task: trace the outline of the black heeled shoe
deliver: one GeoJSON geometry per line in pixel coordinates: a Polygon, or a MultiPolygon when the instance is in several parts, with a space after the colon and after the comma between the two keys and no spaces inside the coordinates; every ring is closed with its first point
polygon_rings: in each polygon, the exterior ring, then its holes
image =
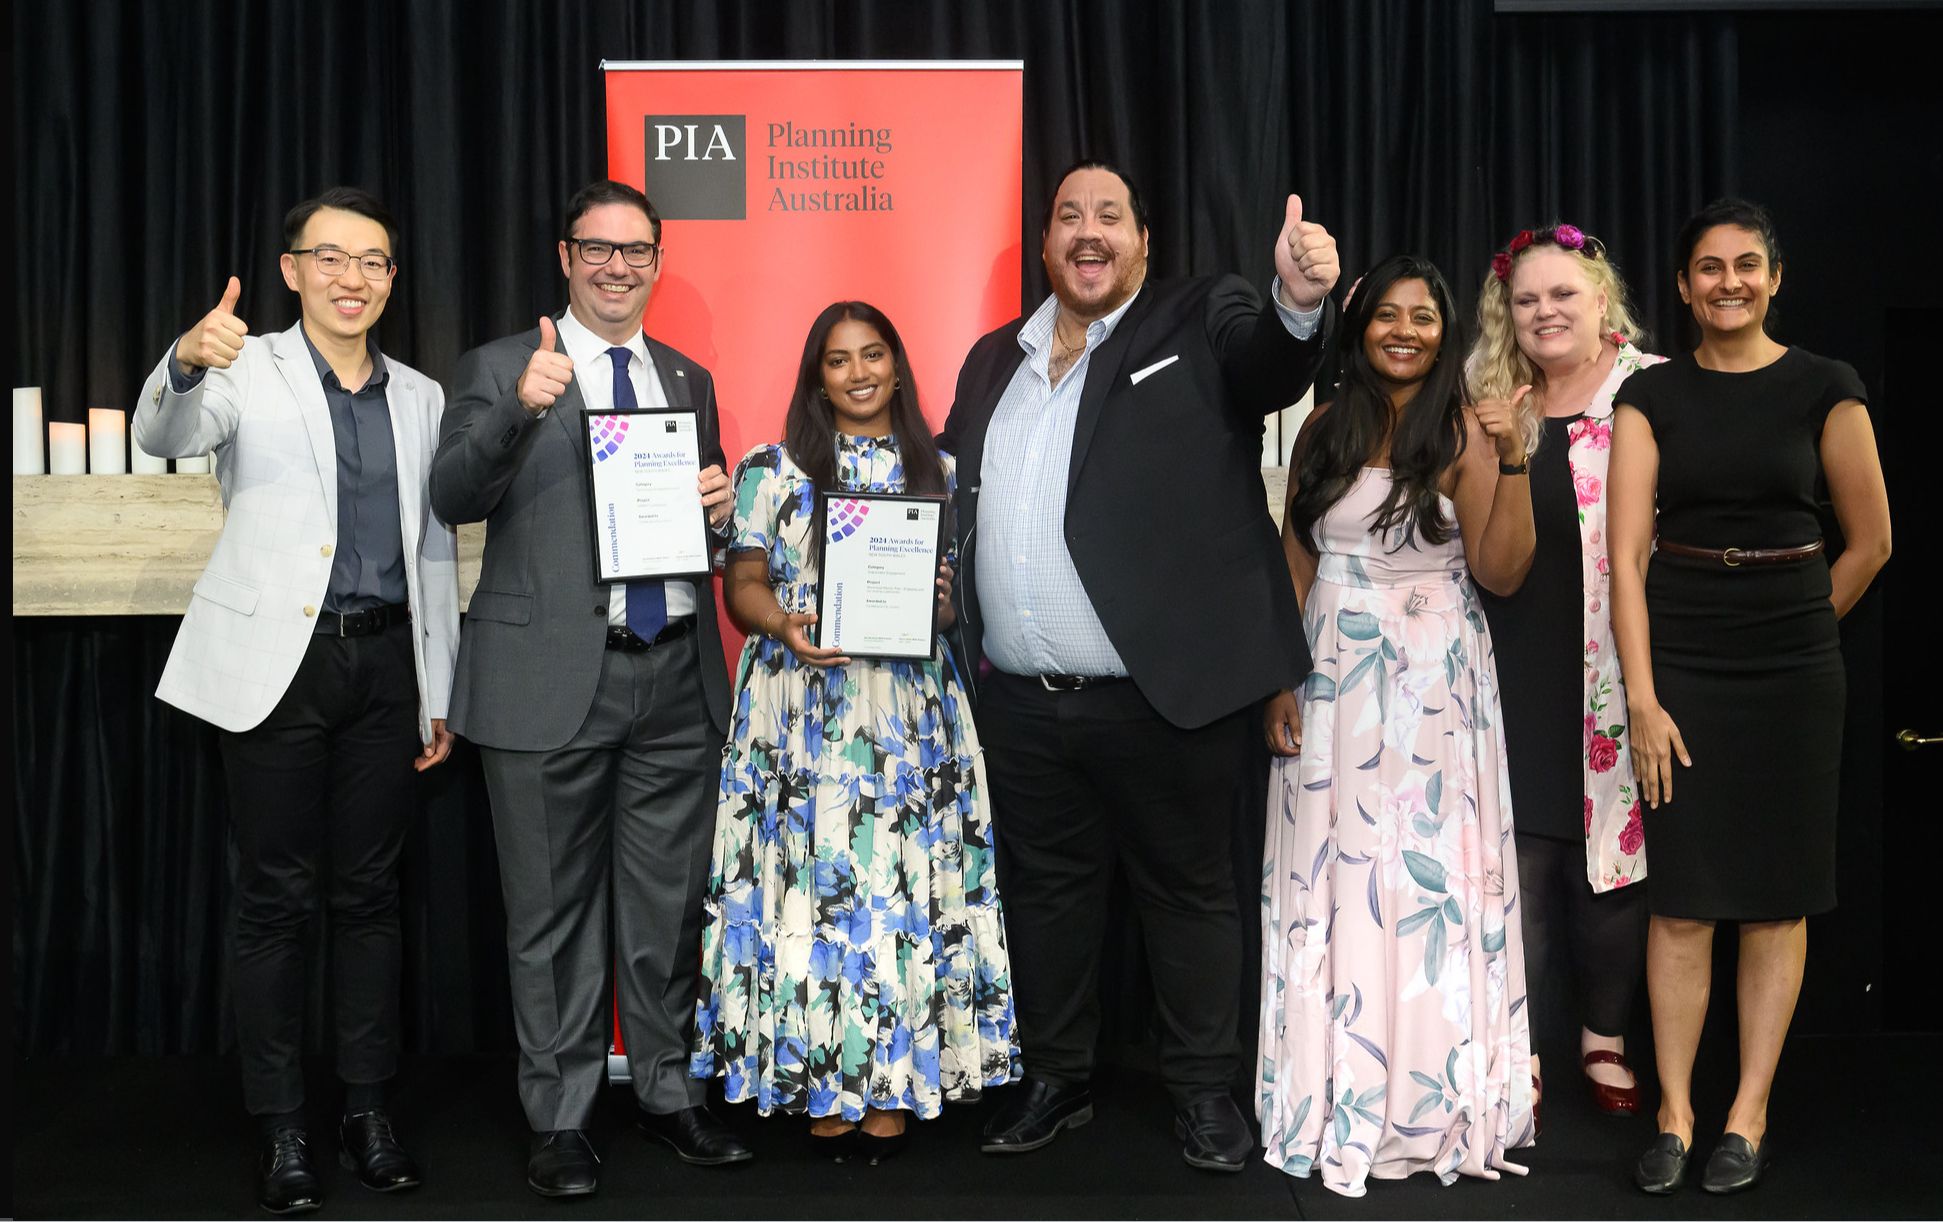
{"type": "Polygon", "coordinates": [[[896,1156],[908,1143],[912,1122],[906,1117],[900,1130],[894,1134],[881,1136],[859,1129],[855,1131],[857,1152],[860,1157],[867,1158],[870,1165],[877,1165],[882,1161],[896,1156]]]}
{"type": "Polygon", "coordinates": [[[817,1158],[841,1163],[858,1151],[860,1130],[854,1126],[839,1133],[821,1134],[812,1131],[809,1135],[811,1148],[817,1158]]]}

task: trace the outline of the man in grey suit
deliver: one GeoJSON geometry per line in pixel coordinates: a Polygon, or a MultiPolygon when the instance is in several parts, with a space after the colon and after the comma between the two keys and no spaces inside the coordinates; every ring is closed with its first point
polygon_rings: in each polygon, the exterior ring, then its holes
{"type": "Polygon", "coordinates": [[[594,569],[585,411],[665,406],[697,409],[704,458],[697,489],[712,531],[725,532],[732,513],[711,374],[699,364],[643,334],[642,319],[661,268],[660,221],[648,199],[633,187],[601,180],[570,200],[558,250],[570,307],[533,330],[486,344],[462,357],[431,475],[431,501],[444,521],[489,523],[482,567],[462,634],[449,725],[479,747],[492,804],[505,902],[523,1106],[534,1134],[527,1167],[528,1186],[545,1197],[576,1197],[596,1191],[598,1163],[584,1132],[605,1073],[610,965],[617,975],[621,1024],[642,1127],[688,1162],[711,1166],[748,1160],[751,1151],[702,1107],[703,1085],[685,1072],[699,958],[700,899],[710,859],[717,781],[729,700],[711,582],[598,583],[594,569]]]}

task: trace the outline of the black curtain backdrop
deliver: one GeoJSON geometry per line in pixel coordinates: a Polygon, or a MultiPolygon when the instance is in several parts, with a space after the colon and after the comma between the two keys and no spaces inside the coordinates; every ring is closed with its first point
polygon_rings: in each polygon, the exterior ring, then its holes
{"type": "MultiPolygon", "coordinates": [[[[168,344],[240,275],[240,313],[258,334],[289,325],[296,309],[275,268],[286,207],[340,181],[373,188],[399,216],[401,273],[380,334],[387,350],[444,379],[466,348],[524,326],[563,299],[552,244],[566,196],[605,169],[601,59],[1024,59],[1024,232],[1033,234],[1057,170],[1080,154],[1112,157],[1137,175],[1150,205],[1156,275],[1240,271],[1261,282],[1289,190],[1340,238],[1347,280],[1393,250],[1430,255],[1467,300],[1514,229],[1566,218],[1607,240],[1663,350],[1672,350],[1679,305],[1667,267],[1673,234],[1693,207],[1727,190],[1759,191],[1776,208],[1798,264],[1820,267],[1821,300],[1787,299],[1789,338],[1851,361],[1880,386],[1880,329],[1854,325],[1844,304],[1866,290],[1912,300],[1940,271],[1934,242],[1888,266],[1850,264],[1869,201],[1834,198],[1844,128],[1895,123],[1905,135],[1889,181],[1912,190],[1901,224],[1922,227],[1943,182],[1935,151],[1910,152],[1942,119],[1923,50],[1943,43],[1943,22],[1907,14],[1494,17],[1488,0],[1362,0],[1109,3],[1102,0],[582,3],[428,0],[310,5],[288,0],[41,4],[12,8],[15,247],[10,384],[44,386],[49,420],[82,420],[87,406],[127,405],[168,344]],[[1796,145],[1791,106],[1813,105],[1829,141],[1796,145]]],[[[230,1045],[223,947],[231,862],[215,732],[151,698],[176,625],[173,619],[14,620],[15,822],[11,860],[15,1045],[23,1053],[202,1053],[230,1045]]],[[[498,877],[477,760],[465,748],[421,781],[423,814],[405,853],[409,1046],[449,1052],[511,1047],[498,877]]],[[[1817,924],[1803,1027],[1868,1030],[1881,1023],[1882,890],[1916,867],[1883,862],[1880,754],[1851,743],[1842,912],[1817,924]]],[[[1116,1045],[1138,1045],[1147,1022],[1131,931],[1109,1010],[1116,1045]]],[[[1880,688],[1880,614],[1863,612],[1850,627],[1852,688],[1880,688]]],[[[1253,796],[1236,811],[1238,882],[1251,897],[1259,880],[1260,802],[1253,796]]],[[[1046,291],[1031,240],[1026,243],[1026,305],[1046,291]]]]}

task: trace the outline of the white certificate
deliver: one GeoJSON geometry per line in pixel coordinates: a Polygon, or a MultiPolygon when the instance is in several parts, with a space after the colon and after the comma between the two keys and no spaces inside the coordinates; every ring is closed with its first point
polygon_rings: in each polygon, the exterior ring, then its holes
{"type": "Polygon", "coordinates": [[[591,502],[597,581],[613,583],[642,578],[703,575],[711,569],[706,519],[697,486],[701,463],[698,414],[691,410],[619,410],[584,413],[589,445],[591,502]]]}
{"type": "Polygon", "coordinates": [[[839,649],[848,657],[921,660],[933,657],[937,632],[937,580],[946,503],[940,498],[897,494],[820,494],[817,521],[822,533],[818,630],[818,644],[839,649]]]}

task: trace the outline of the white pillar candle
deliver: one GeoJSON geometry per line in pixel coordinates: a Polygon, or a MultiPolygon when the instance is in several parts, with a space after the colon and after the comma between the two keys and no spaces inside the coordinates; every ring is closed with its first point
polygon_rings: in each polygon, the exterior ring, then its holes
{"type": "Polygon", "coordinates": [[[130,443],[130,473],[141,475],[168,474],[169,469],[168,459],[147,454],[131,434],[130,443]]]}
{"type": "Polygon", "coordinates": [[[13,473],[17,475],[37,475],[45,473],[45,457],[43,431],[42,395],[40,387],[18,387],[13,389],[13,473]]]}
{"type": "Polygon", "coordinates": [[[89,451],[89,466],[91,473],[99,475],[118,475],[127,473],[127,415],[119,408],[90,408],[88,423],[89,451]]]}
{"type": "Polygon", "coordinates": [[[80,475],[86,473],[87,446],[87,430],[85,425],[78,423],[53,422],[48,425],[48,445],[49,473],[55,475],[80,475]]]}
{"type": "Polygon", "coordinates": [[[211,471],[210,456],[206,454],[190,458],[179,458],[175,460],[175,469],[177,473],[207,474],[211,471]]]}

